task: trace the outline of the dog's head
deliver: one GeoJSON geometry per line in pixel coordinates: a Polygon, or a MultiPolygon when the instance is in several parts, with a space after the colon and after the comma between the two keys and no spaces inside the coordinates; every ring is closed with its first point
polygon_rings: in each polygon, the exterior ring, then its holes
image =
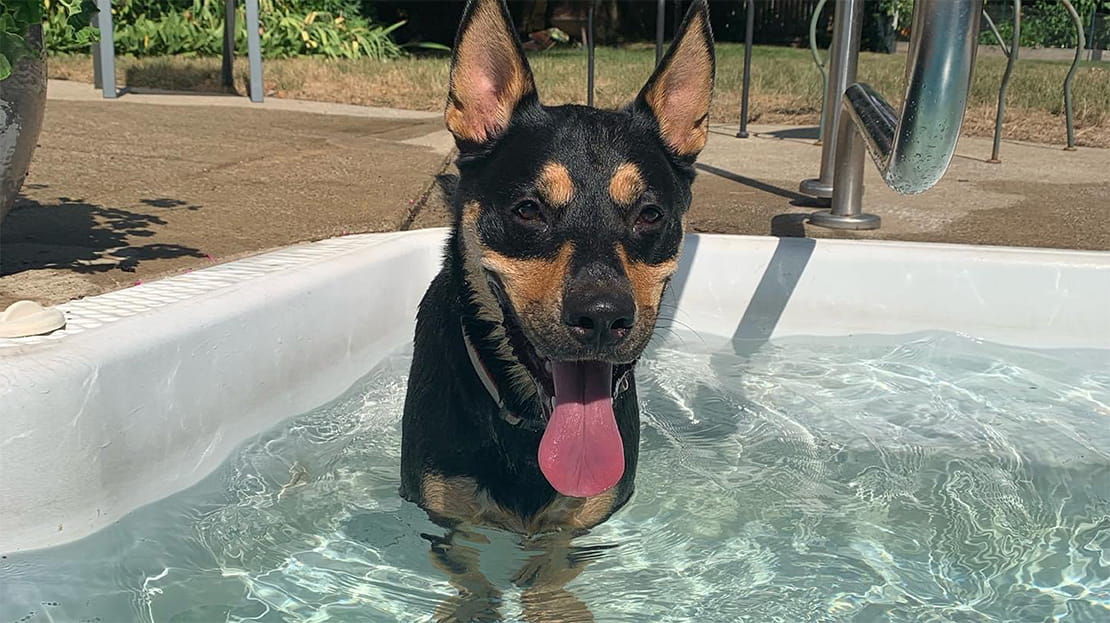
{"type": "MultiPolygon", "coordinates": [[[[472,0],[466,9],[455,46],[445,118],[459,149],[459,184],[454,198],[456,241],[476,314],[493,327],[483,341],[497,350],[518,395],[539,398],[549,433],[564,398],[586,408],[603,394],[608,396],[650,340],[665,286],[676,268],[683,237],[683,219],[690,202],[694,159],[706,143],[715,58],[705,0],[695,0],[670,49],[633,103],[618,111],[605,111],[577,105],[547,107],[540,104],[531,71],[514,34],[502,0],[472,0]]],[[[597,487],[577,487],[579,493],[597,487]]]]}

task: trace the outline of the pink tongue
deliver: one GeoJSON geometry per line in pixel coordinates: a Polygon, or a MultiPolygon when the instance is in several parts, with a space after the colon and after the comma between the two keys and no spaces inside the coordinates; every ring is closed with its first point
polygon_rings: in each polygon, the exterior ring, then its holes
{"type": "Polygon", "coordinates": [[[613,487],[625,472],[623,444],[616,424],[611,395],[612,365],[604,362],[582,361],[552,363],[555,389],[555,406],[540,443],[538,457],[541,470],[551,485],[561,494],[572,497],[588,497],[599,494],[613,487]]]}

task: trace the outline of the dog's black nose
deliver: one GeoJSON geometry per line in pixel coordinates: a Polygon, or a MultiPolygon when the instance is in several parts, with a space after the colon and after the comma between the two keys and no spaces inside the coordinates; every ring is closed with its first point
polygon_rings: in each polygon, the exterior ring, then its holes
{"type": "Polygon", "coordinates": [[[611,346],[624,339],[633,325],[635,314],[635,304],[630,293],[625,292],[591,293],[569,293],[564,300],[563,320],[577,340],[586,345],[602,347],[611,346]]]}

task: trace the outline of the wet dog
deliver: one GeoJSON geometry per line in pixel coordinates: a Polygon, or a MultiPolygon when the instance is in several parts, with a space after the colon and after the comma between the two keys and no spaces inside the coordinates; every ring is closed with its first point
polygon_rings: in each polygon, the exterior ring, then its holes
{"type": "MultiPolygon", "coordinates": [[[[627,502],[633,491],[640,428],[633,366],[652,336],[663,292],[677,267],[697,155],[706,143],[715,60],[705,0],[694,1],[669,51],[633,102],[616,112],[575,105],[548,107],[540,103],[530,69],[501,0],[471,0],[464,13],[454,50],[445,120],[458,148],[459,183],[452,199],[454,218],[443,266],[420,304],[403,423],[401,494],[454,531],[433,542],[433,558],[450,573],[461,596],[444,615],[457,620],[495,620],[496,591],[478,574],[475,549],[458,546],[454,538],[469,526],[493,526],[556,543],[600,523],[627,502]]],[[[566,547],[547,548],[543,564],[521,575],[525,585],[559,587],[577,572],[566,547]]]]}

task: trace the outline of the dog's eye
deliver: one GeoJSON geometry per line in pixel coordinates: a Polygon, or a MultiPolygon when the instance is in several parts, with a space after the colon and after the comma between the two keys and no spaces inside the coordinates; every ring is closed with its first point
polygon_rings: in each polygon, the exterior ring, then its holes
{"type": "Polygon", "coordinates": [[[516,217],[522,221],[531,222],[543,221],[543,214],[538,204],[535,201],[527,200],[520,203],[514,207],[513,212],[516,217]]]}
{"type": "Polygon", "coordinates": [[[649,205],[642,208],[637,218],[637,225],[651,225],[656,223],[662,219],[663,213],[659,207],[653,205],[649,205]]]}

